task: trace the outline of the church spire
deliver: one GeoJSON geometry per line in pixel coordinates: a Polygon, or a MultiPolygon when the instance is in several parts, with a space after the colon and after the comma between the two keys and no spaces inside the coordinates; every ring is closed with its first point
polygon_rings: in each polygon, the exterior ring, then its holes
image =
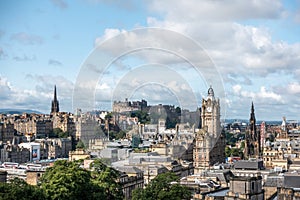
{"type": "Polygon", "coordinates": [[[56,84],[54,87],[54,101],[57,101],[56,86],[56,84]]]}
{"type": "Polygon", "coordinates": [[[256,122],[254,110],[254,105],[252,100],[251,112],[250,117],[250,124],[255,124],[256,122]]]}
{"type": "Polygon", "coordinates": [[[59,103],[57,99],[56,84],[54,87],[54,97],[52,101],[51,111],[51,115],[53,113],[59,112],[59,103]]]}
{"type": "Polygon", "coordinates": [[[254,105],[252,101],[251,110],[249,124],[249,128],[246,133],[245,150],[245,157],[250,158],[250,157],[254,157],[258,158],[261,156],[261,152],[260,135],[259,131],[257,131],[256,124],[256,120],[254,110],[254,105]]]}

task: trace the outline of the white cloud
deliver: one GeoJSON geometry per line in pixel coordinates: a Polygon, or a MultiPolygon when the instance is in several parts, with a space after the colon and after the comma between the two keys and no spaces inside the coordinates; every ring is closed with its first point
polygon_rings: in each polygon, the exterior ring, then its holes
{"type": "Polygon", "coordinates": [[[106,30],[105,28],[104,35],[95,39],[95,46],[99,45],[105,41],[118,35],[122,33],[126,33],[126,31],[124,30],[115,29],[107,28],[106,30]]]}
{"type": "Polygon", "coordinates": [[[257,94],[257,98],[264,98],[274,100],[279,102],[283,102],[282,96],[271,91],[267,91],[265,87],[263,86],[262,86],[259,93],[257,94]]]}
{"type": "Polygon", "coordinates": [[[295,82],[294,83],[290,83],[287,87],[288,92],[292,94],[300,94],[300,84],[295,82]]]}
{"type": "Polygon", "coordinates": [[[260,102],[267,102],[271,100],[276,102],[283,103],[284,103],[284,101],[281,95],[275,93],[275,92],[267,90],[265,86],[261,86],[259,91],[258,92],[248,91],[243,89],[241,85],[235,85],[232,87],[234,94],[235,94],[242,98],[246,98],[254,100],[260,102]]]}
{"type": "Polygon", "coordinates": [[[50,98],[50,94],[44,91],[30,90],[27,89],[23,90],[15,87],[11,85],[11,83],[4,77],[0,77],[0,96],[2,108],[6,108],[25,109],[31,109],[36,110],[45,111],[45,102],[50,98]]]}
{"type": "Polygon", "coordinates": [[[96,88],[96,89],[103,90],[110,89],[109,85],[106,83],[101,83],[103,84],[98,84],[96,88]]]}
{"type": "MultiPolygon", "coordinates": [[[[300,73],[299,67],[300,59],[300,43],[292,43],[274,39],[273,34],[274,29],[267,27],[268,23],[263,24],[258,20],[284,20],[287,14],[280,0],[243,1],[235,0],[215,1],[207,0],[199,1],[195,0],[187,1],[182,0],[176,1],[168,0],[164,1],[154,0],[148,3],[150,13],[147,18],[147,26],[176,31],[194,40],[202,46],[216,65],[223,77],[227,93],[231,94],[225,102],[229,105],[234,106],[230,112],[234,113],[249,112],[245,108],[252,99],[268,107],[270,105],[284,105],[292,93],[298,94],[298,85],[290,85],[289,94],[283,95],[277,88],[280,84],[275,78],[267,79],[275,74],[289,82],[295,81],[300,73]],[[261,81],[256,81],[258,77],[261,81]]],[[[123,30],[107,28],[102,36],[96,38],[95,45],[103,44],[104,41],[121,33],[126,40],[126,44],[121,40],[117,40],[109,46],[105,46],[106,50],[115,56],[124,51],[119,47],[139,47],[139,43],[145,46],[153,44],[158,48],[172,49],[176,45],[181,48],[181,55],[188,55],[187,58],[198,64],[203,62],[203,54],[187,44],[182,40],[167,40],[173,36],[163,34],[152,36],[145,34],[144,40],[137,40],[137,34],[123,30]]],[[[186,77],[183,69],[191,67],[183,64],[182,59],[162,51],[143,51],[135,52],[136,58],[144,60],[141,64],[154,63],[165,65],[173,69],[175,65],[181,67],[181,76],[186,77]]],[[[174,81],[169,81],[167,87],[174,91],[185,90],[185,84],[181,85],[174,81]]],[[[123,84],[130,84],[134,86],[140,84],[139,79],[132,79],[123,84]]],[[[153,94],[153,99],[158,99],[159,95],[162,96],[164,91],[158,89],[153,94]]],[[[265,115],[270,115],[272,109],[267,109],[265,115]]],[[[294,104],[300,104],[299,100],[295,100],[294,104]]],[[[112,78],[119,80],[120,76],[112,78]]],[[[154,75],[149,72],[148,76],[154,75]]],[[[130,66],[125,69],[130,70],[130,66]]],[[[212,74],[213,79],[216,74],[212,74]]],[[[293,114],[297,115],[294,110],[293,114]]]]}
{"type": "Polygon", "coordinates": [[[241,87],[242,89],[241,85],[235,85],[231,88],[233,88],[233,92],[236,94],[239,94],[241,91],[241,87]]]}
{"type": "Polygon", "coordinates": [[[156,12],[163,15],[168,19],[172,19],[175,21],[212,21],[238,20],[247,19],[255,19],[262,18],[267,19],[280,17],[282,14],[283,7],[280,1],[266,0],[256,1],[258,0],[244,1],[235,0],[215,1],[206,0],[198,1],[197,0],[191,1],[187,1],[181,0],[177,1],[167,0],[165,1],[155,0],[151,2],[150,7],[151,11],[156,12]]]}

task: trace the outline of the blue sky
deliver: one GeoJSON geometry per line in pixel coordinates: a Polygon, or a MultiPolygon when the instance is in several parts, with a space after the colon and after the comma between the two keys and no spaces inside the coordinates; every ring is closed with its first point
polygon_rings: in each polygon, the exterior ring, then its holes
{"type": "MultiPolygon", "coordinates": [[[[173,91],[186,95],[189,87],[200,105],[202,97],[206,95],[207,87],[212,83],[206,80],[222,79],[226,96],[222,96],[219,85],[212,85],[223,102],[227,118],[249,118],[251,100],[255,103],[257,119],[266,120],[281,120],[282,115],[290,119],[300,119],[300,66],[300,1],[278,1],[274,0],[250,1],[229,0],[223,1],[178,1],[160,1],[156,0],[138,1],[130,1],[84,0],[73,1],[61,0],[39,1],[35,0],[23,1],[9,0],[0,2],[0,108],[11,108],[34,109],[48,114],[53,93],[53,85],[57,84],[58,96],[62,111],[73,112],[73,92],[81,70],[96,48],[106,43],[109,38],[123,34],[124,38],[130,39],[129,33],[137,28],[155,27],[164,30],[170,30],[187,37],[196,42],[205,52],[219,72],[220,76],[205,78],[198,74],[187,64],[165,52],[159,51],[154,52],[142,51],[119,58],[98,78],[95,94],[96,109],[110,109],[116,88],[136,85],[136,89],[122,99],[131,98],[135,100],[143,98],[154,104],[159,102],[180,105],[178,95],[173,91]],[[179,76],[168,77],[169,70],[153,72],[153,65],[145,70],[146,78],[137,69],[141,66],[154,63],[161,64],[175,71],[179,76]],[[163,76],[161,84],[156,78],[159,74],[163,76]],[[124,77],[129,77],[124,85],[124,77]],[[156,82],[150,81],[152,76],[156,82]],[[137,73],[135,78],[133,72],[137,73]]],[[[184,48],[183,51],[190,52],[190,58],[195,59],[195,63],[200,63],[199,55],[177,40],[173,43],[184,48]]],[[[120,48],[119,44],[107,46],[108,52],[117,52],[120,48]]],[[[135,40],[129,40],[128,45],[137,45],[135,40]]],[[[159,44],[165,47],[172,44],[159,44]]]]}

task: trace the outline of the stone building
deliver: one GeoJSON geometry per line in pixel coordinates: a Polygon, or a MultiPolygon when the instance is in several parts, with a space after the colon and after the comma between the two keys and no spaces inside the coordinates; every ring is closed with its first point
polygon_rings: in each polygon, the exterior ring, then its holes
{"type": "Polygon", "coordinates": [[[293,138],[289,137],[288,132],[287,126],[286,125],[285,118],[283,118],[283,121],[281,127],[277,131],[278,133],[276,137],[274,142],[267,141],[264,145],[263,152],[263,158],[266,168],[273,168],[277,167],[278,169],[280,168],[283,170],[288,170],[290,165],[292,164],[300,158],[300,138],[293,138]]]}
{"type": "Polygon", "coordinates": [[[30,161],[30,150],[25,148],[22,148],[17,145],[11,144],[10,143],[5,145],[4,145],[2,149],[0,149],[0,161],[3,162],[7,162],[24,163],[30,161]]]}
{"type": "Polygon", "coordinates": [[[100,123],[97,121],[91,116],[82,114],[82,115],[75,118],[75,126],[76,130],[75,137],[76,140],[81,140],[85,142],[85,144],[88,144],[89,140],[93,139],[100,138],[102,132],[100,132],[100,123]]]}
{"type": "Polygon", "coordinates": [[[33,114],[25,118],[17,119],[14,123],[14,128],[16,131],[18,135],[29,135],[36,138],[43,138],[49,136],[53,129],[53,125],[51,120],[50,118],[43,115],[37,115],[33,114]]]}
{"type": "Polygon", "coordinates": [[[193,153],[195,173],[199,173],[203,170],[212,166],[217,163],[221,163],[225,162],[225,138],[221,131],[220,118],[220,104],[219,99],[215,98],[213,90],[211,86],[208,90],[208,94],[207,98],[202,100],[201,118],[202,128],[196,133],[195,138],[195,143],[193,153]]]}
{"type": "Polygon", "coordinates": [[[298,173],[285,173],[284,176],[284,180],[282,186],[278,187],[277,192],[277,199],[280,200],[289,200],[300,199],[300,174],[298,173]]]}
{"type": "Polygon", "coordinates": [[[147,106],[147,101],[144,100],[140,101],[128,101],[127,97],[125,100],[126,101],[114,101],[113,106],[113,112],[120,113],[126,112],[130,112],[140,110],[144,110],[147,106]]]}
{"type": "Polygon", "coordinates": [[[0,124],[0,141],[4,142],[2,143],[12,142],[14,135],[14,125],[9,122],[3,122],[1,123],[0,124]]]}
{"type": "Polygon", "coordinates": [[[7,172],[5,171],[0,170],[0,183],[5,183],[7,180],[7,172]]]}
{"type": "Polygon", "coordinates": [[[67,158],[69,155],[69,153],[72,149],[72,141],[70,137],[68,138],[58,138],[38,139],[34,141],[40,144],[40,153],[41,159],[48,159],[63,158],[67,158]]]}
{"type": "Polygon", "coordinates": [[[253,199],[258,200],[264,200],[264,191],[262,188],[262,177],[248,177],[236,176],[231,178],[229,190],[225,197],[225,200],[232,200],[236,199],[243,200],[253,199]]]}
{"type": "Polygon", "coordinates": [[[77,149],[73,151],[70,151],[69,154],[69,161],[81,160],[82,159],[88,159],[92,156],[89,155],[91,154],[87,152],[83,149],[77,149]]]}
{"type": "Polygon", "coordinates": [[[63,112],[59,112],[54,114],[52,119],[53,121],[53,129],[55,128],[59,128],[64,132],[68,132],[69,134],[70,135],[75,138],[76,129],[75,125],[74,118],[73,114],[63,112]]]}
{"type": "Polygon", "coordinates": [[[136,167],[128,166],[124,166],[126,167],[119,167],[115,169],[123,173],[119,176],[119,182],[120,182],[122,186],[123,196],[124,194],[124,199],[131,199],[133,190],[137,189],[138,188],[143,188],[144,186],[144,180],[143,171],[139,169],[136,167]]]}
{"type": "Polygon", "coordinates": [[[37,185],[42,181],[40,181],[42,177],[45,172],[43,169],[43,171],[35,170],[27,170],[26,173],[26,182],[31,185],[37,185]]]}

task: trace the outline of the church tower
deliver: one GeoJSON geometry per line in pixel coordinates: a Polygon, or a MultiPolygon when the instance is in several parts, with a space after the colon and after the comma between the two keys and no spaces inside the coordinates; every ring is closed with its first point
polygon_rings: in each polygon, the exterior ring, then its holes
{"type": "Polygon", "coordinates": [[[248,158],[258,158],[261,156],[260,137],[259,133],[257,132],[256,121],[254,110],[254,105],[252,101],[251,110],[249,124],[249,125],[248,129],[246,133],[245,152],[245,157],[248,158]]]}
{"type": "Polygon", "coordinates": [[[57,99],[56,88],[56,84],[54,87],[54,99],[52,100],[51,113],[51,114],[59,112],[59,103],[57,99]]]}
{"type": "Polygon", "coordinates": [[[215,164],[225,162],[225,138],[221,131],[220,118],[220,102],[218,98],[216,99],[214,95],[214,91],[211,86],[208,90],[207,98],[202,100],[201,113],[201,129],[196,133],[195,137],[194,150],[193,148],[194,170],[195,174],[199,173],[203,170],[207,169],[215,164]]]}

